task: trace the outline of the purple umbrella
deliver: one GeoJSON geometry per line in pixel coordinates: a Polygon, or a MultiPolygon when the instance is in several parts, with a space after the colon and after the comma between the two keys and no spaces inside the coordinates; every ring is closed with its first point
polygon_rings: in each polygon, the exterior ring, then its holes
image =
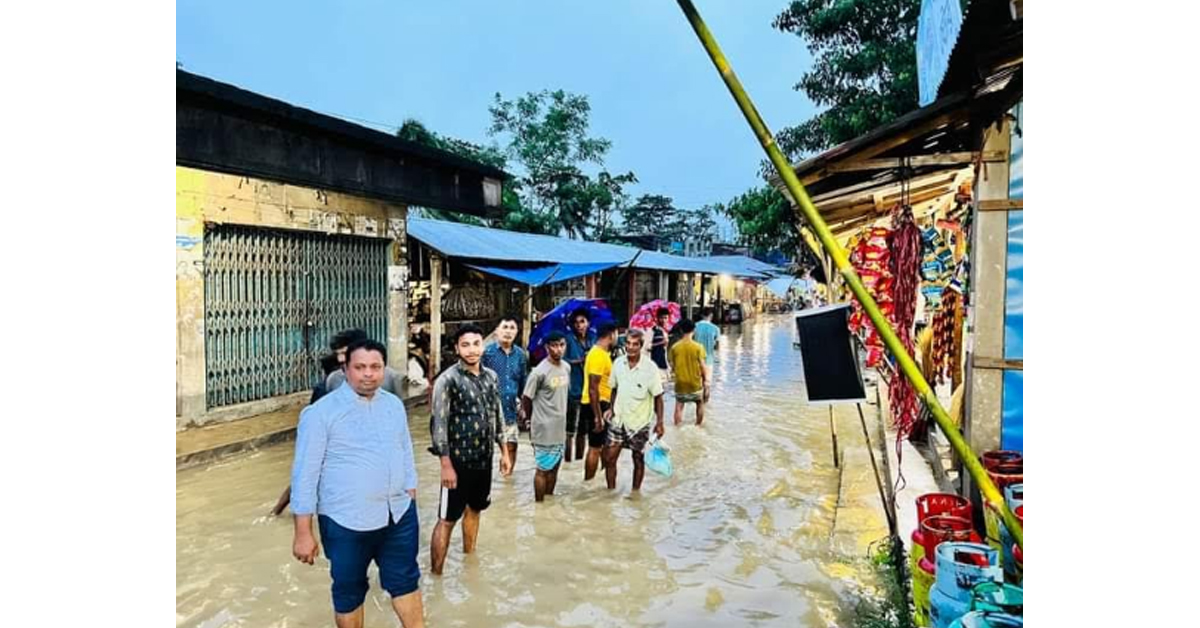
{"type": "Polygon", "coordinates": [[[574,334],[569,318],[577,309],[582,308],[587,312],[590,325],[590,331],[594,334],[599,326],[605,323],[614,323],[615,319],[605,300],[601,299],[580,299],[572,298],[560,304],[542,318],[532,332],[528,349],[533,361],[538,361],[545,357],[545,350],[543,346],[544,338],[552,331],[556,330],[566,334],[574,334]]]}

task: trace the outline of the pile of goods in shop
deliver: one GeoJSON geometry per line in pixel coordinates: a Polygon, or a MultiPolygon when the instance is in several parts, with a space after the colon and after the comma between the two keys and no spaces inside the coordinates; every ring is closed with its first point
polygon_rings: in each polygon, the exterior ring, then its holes
{"type": "MultiPolygon", "coordinates": [[[[899,205],[892,212],[892,229],[889,235],[889,262],[893,280],[893,304],[892,323],[902,344],[909,355],[914,355],[914,328],[921,258],[921,232],[914,220],[912,208],[906,205],[899,205]]],[[[895,377],[889,385],[890,406],[894,425],[897,429],[897,456],[901,457],[900,442],[913,431],[919,412],[918,399],[912,383],[905,377],[895,377]]]]}
{"type": "Polygon", "coordinates": [[[961,381],[962,365],[962,347],[964,311],[960,289],[957,283],[953,283],[941,292],[941,305],[933,315],[932,374],[932,386],[949,380],[956,389],[961,381]]]}
{"type": "MultiPolygon", "coordinates": [[[[909,354],[913,355],[914,343],[913,334],[921,259],[921,233],[914,221],[911,207],[899,204],[892,213],[892,228],[871,227],[851,249],[850,262],[877,303],[881,312],[893,327],[909,354]]],[[[897,429],[897,445],[913,431],[919,412],[919,404],[914,388],[905,378],[898,377],[893,379],[889,388],[889,398],[894,425],[897,429]]],[[[852,300],[852,310],[849,320],[850,331],[861,337],[866,348],[866,367],[873,368],[882,365],[886,355],[886,347],[858,301],[852,300]]]]}
{"type": "Polygon", "coordinates": [[[921,232],[922,246],[921,281],[921,292],[925,299],[925,311],[927,318],[940,306],[943,290],[950,282],[955,268],[953,252],[940,232],[934,227],[928,227],[921,232]]]}
{"type": "Polygon", "coordinates": [[[442,313],[447,320],[478,320],[487,319],[495,316],[494,299],[490,284],[482,283],[475,283],[452,287],[442,298],[442,313]]]}
{"type": "MultiPolygon", "coordinates": [[[[986,503],[982,537],[974,519],[971,501],[957,495],[946,493],[929,493],[916,498],[918,528],[913,531],[909,565],[913,580],[914,622],[919,627],[946,628],[1023,625],[1023,558],[1020,550],[995,509],[986,503]]],[[[994,451],[983,454],[981,462],[992,480],[1005,496],[1005,500],[1023,526],[1023,461],[1020,452],[994,451]]]]}
{"type": "MultiPolygon", "coordinates": [[[[883,315],[891,321],[894,311],[892,296],[893,277],[890,268],[890,252],[888,247],[889,229],[881,227],[875,227],[868,230],[864,236],[851,248],[850,261],[866,288],[878,304],[883,315]]],[[[848,324],[852,333],[862,337],[867,350],[866,365],[872,368],[880,365],[886,354],[886,350],[878,334],[867,317],[861,305],[857,300],[847,295],[846,299],[853,305],[848,324]]]]}

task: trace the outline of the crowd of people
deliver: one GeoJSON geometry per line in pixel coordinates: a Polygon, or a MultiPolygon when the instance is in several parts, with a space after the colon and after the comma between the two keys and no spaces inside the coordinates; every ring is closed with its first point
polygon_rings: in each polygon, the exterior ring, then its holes
{"type": "MultiPolygon", "coordinates": [[[[669,310],[659,310],[652,330],[628,329],[621,340],[616,325],[606,322],[593,331],[587,309],[572,312],[568,331],[551,331],[542,341],[546,357],[533,366],[529,353],[516,342],[520,321],[514,316],[503,316],[486,346],[484,329],[470,323],[457,328],[451,338],[457,360],[434,378],[430,399],[430,452],[440,463],[438,519],[430,541],[432,574],[442,574],[454,527],[462,520],[463,551],[470,554],[476,548],[482,513],[490,506],[494,459],[498,459],[501,478],[512,477],[522,435],[527,433],[535,467],[533,488],[536,503],[554,495],[562,464],[583,461],[583,480],[590,482],[603,464],[607,489],[616,489],[619,456],[628,449],[633,463],[632,491],[640,490],[645,473],[644,456],[653,439],[664,436],[665,392],[673,386],[675,426],[683,423],[685,405],[695,405],[696,425],[702,425],[711,393],[713,356],[718,347],[719,331],[707,309],[698,323],[684,318],[671,328],[669,310]]],[[[394,610],[405,628],[425,625],[418,562],[417,479],[413,446],[399,384],[406,378],[416,387],[429,386],[412,365],[403,375],[388,368],[386,347],[360,330],[349,330],[334,337],[324,379],[314,390],[312,403],[301,412],[290,486],[275,506],[276,515],[290,502],[294,518],[293,555],[311,566],[319,554],[313,519],[331,567],[333,607],[338,628],[362,626],[369,563],[376,562],[381,586],[391,595],[394,610]]]]}

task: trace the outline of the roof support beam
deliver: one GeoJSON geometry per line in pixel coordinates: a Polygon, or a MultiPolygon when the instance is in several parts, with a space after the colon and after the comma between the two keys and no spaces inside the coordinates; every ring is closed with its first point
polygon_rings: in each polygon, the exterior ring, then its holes
{"type": "Polygon", "coordinates": [[[945,166],[973,164],[978,160],[991,163],[1004,161],[1006,156],[996,151],[990,151],[985,153],[971,152],[957,152],[907,157],[872,159],[859,159],[848,162],[831,164],[826,168],[831,172],[843,172],[894,169],[905,167],[945,166]]]}
{"type": "MultiPolygon", "coordinates": [[[[885,199],[898,193],[902,190],[902,185],[899,181],[892,184],[865,192],[840,196],[828,197],[819,201],[813,201],[819,210],[823,213],[846,206],[872,202],[879,196],[885,199]]],[[[923,191],[931,187],[936,187],[945,185],[957,176],[957,170],[947,172],[941,172],[913,179],[908,182],[910,194],[923,191]]]]}
{"type": "MultiPolygon", "coordinates": [[[[907,143],[925,134],[960,121],[962,117],[962,112],[949,112],[934,117],[929,120],[916,125],[902,132],[888,137],[853,154],[853,158],[859,160],[871,158],[907,143]]],[[[828,176],[831,172],[827,166],[802,177],[801,182],[807,186],[828,176]]],[[[801,171],[804,164],[800,164],[796,169],[801,171]]]]}

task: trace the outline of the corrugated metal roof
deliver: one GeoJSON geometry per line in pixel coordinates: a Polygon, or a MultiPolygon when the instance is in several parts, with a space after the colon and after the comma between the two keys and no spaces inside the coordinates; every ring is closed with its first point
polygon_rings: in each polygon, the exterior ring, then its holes
{"type": "Polygon", "coordinates": [[[650,269],[677,272],[699,272],[709,274],[725,274],[737,277],[756,279],[764,279],[786,272],[782,269],[746,256],[738,255],[699,257],[685,257],[645,250],[634,264],[636,268],[650,269]]]}
{"type": "Polygon", "coordinates": [[[635,268],[650,270],[657,270],[671,272],[699,272],[711,274],[717,274],[724,271],[707,258],[699,257],[685,257],[654,251],[645,250],[634,263],[635,268]]]}
{"type": "Polygon", "coordinates": [[[722,256],[712,256],[708,258],[715,261],[719,264],[730,266],[736,269],[748,272],[758,273],[764,275],[775,276],[787,273],[784,269],[776,266],[753,258],[742,255],[724,255],[722,256]]]}
{"type": "Polygon", "coordinates": [[[624,264],[638,256],[633,265],[637,269],[673,272],[694,272],[710,274],[723,274],[763,280],[784,270],[744,256],[685,257],[654,251],[641,250],[632,247],[494,229],[465,224],[411,217],[408,223],[408,235],[447,256],[479,260],[537,263],[602,264],[624,264]]]}
{"type": "Polygon", "coordinates": [[[467,264],[468,267],[517,282],[532,286],[550,285],[593,274],[620,265],[616,262],[570,264],[566,263],[553,264],[529,268],[523,267],[503,267],[491,265],[467,264]]]}
{"type": "Polygon", "coordinates": [[[1010,0],[972,0],[965,9],[962,25],[948,61],[948,66],[939,86],[939,95],[943,96],[977,86],[987,81],[991,74],[1014,63],[1020,68],[1023,52],[1023,20],[1014,14],[1010,0]]]}
{"type": "Polygon", "coordinates": [[[628,262],[636,253],[636,248],[575,240],[560,237],[523,233],[429,219],[411,218],[408,222],[408,234],[432,248],[450,257],[519,262],[576,263],[628,262]]]}

